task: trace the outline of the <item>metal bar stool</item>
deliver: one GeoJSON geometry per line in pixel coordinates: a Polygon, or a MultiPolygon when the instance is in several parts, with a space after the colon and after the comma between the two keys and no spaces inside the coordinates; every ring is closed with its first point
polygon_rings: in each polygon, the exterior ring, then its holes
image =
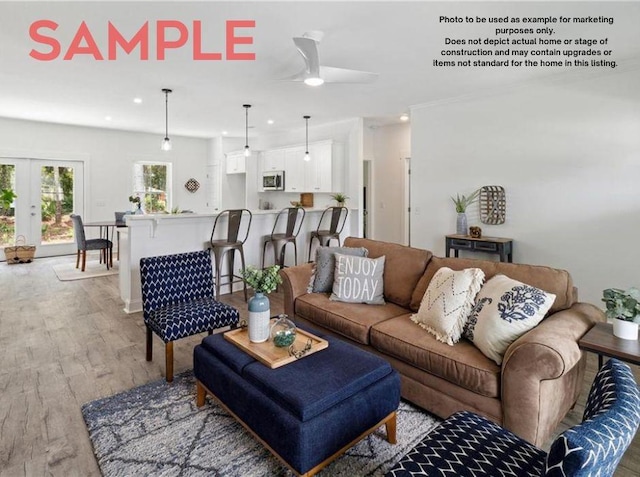
{"type": "Polygon", "coordinates": [[[288,243],[293,243],[295,255],[294,262],[297,266],[297,244],[296,239],[301,229],[306,213],[304,209],[300,207],[290,207],[282,209],[277,215],[271,234],[263,237],[262,268],[265,268],[265,256],[268,243],[272,245],[274,257],[274,263],[280,266],[280,268],[284,268],[284,264],[286,247],[288,243]],[[284,233],[276,233],[280,219],[287,216],[286,228],[284,233]]]}
{"type": "Polygon", "coordinates": [[[247,287],[242,277],[234,273],[234,260],[236,250],[240,253],[242,268],[245,269],[245,262],[243,246],[248,237],[252,219],[252,213],[247,209],[228,209],[223,211],[216,217],[210,240],[210,249],[213,253],[215,258],[215,283],[216,299],[219,299],[221,283],[221,278],[226,278],[229,280],[224,284],[230,286],[230,293],[233,293],[233,283],[239,282],[243,282],[245,302],[247,299],[247,287]],[[227,218],[227,234],[225,239],[214,239],[218,221],[223,217],[227,218]],[[222,263],[227,252],[231,252],[228,256],[228,273],[223,275],[222,273],[222,263]],[[242,223],[247,221],[246,232],[243,238],[239,241],[239,234],[242,223]]]}
{"type": "Polygon", "coordinates": [[[331,240],[334,239],[338,241],[338,246],[341,246],[340,234],[345,226],[349,210],[342,206],[333,206],[325,209],[322,214],[319,222],[317,230],[310,233],[310,237],[308,257],[310,263],[313,241],[315,237],[318,241],[320,246],[328,246],[331,240]],[[330,222],[329,229],[321,229],[323,223],[324,223],[326,214],[330,214],[330,222]]]}

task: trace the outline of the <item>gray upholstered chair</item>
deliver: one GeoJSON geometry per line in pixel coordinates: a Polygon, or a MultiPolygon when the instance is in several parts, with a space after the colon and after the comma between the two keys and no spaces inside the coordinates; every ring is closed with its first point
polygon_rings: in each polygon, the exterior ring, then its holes
{"type": "Polygon", "coordinates": [[[278,265],[282,268],[284,268],[285,253],[287,244],[292,243],[294,247],[294,264],[297,265],[297,237],[301,229],[306,213],[302,207],[289,207],[281,210],[277,216],[271,234],[263,238],[262,265],[262,269],[265,265],[265,257],[268,244],[272,245],[274,257],[274,264],[278,265]],[[278,232],[279,225],[286,215],[286,227],[284,233],[278,232]]]}
{"type": "Polygon", "coordinates": [[[345,226],[348,215],[348,208],[341,206],[333,206],[325,209],[322,214],[316,231],[312,231],[310,234],[309,250],[308,255],[308,261],[311,261],[311,255],[314,238],[318,240],[320,246],[328,246],[331,240],[334,239],[338,241],[338,246],[341,246],[340,234],[345,226]],[[321,228],[325,222],[325,217],[331,216],[330,217],[329,229],[321,229],[321,228]]]}
{"type": "Polygon", "coordinates": [[[233,283],[239,282],[243,282],[245,302],[247,300],[247,287],[242,277],[234,273],[234,265],[235,251],[239,252],[243,270],[245,267],[245,260],[243,246],[248,237],[252,219],[252,213],[247,209],[228,209],[219,213],[215,220],[210,241],[210,248],[215,258],[215,295],[218,300],[220,295],[221,281],[224,278],[228,279],[225,285],[229,285],[231,294],[233,291],[233,283]],[[221,219],[227,219],[227,228],[226,237],[221,239],[216,239],[215,235],[221,219]],[[222,274],[223,260],[227,255],[228,263],[228,274],[222,274]],[[241,226],[245,228],[244,236],[240,238],[241,226]]]}
{"type": "Polygon", "coordinates": [[[74,214],[71,215],[74,228],[74,232],[77,248],[76,268],[78,268],[82,257],[82,264],[81,271],[84,272],[86,267],[86,252],[92,250],[99,250],[101,259],[105,262],[107,269],[113,266],[113,245],[111,241],[105,238],[87,239],[86,238],[84,227],[81,216],[74,214]]]}
{"type": "Polygon", "coordinates": [[[563,477],[612,476],[620,460],[636,434],[640,421],[640,393],[632,372],[628,365],[616,359],[610,359],[599,371],[592,385],[587,401],[582,422],[560,434],[552,443],[548,454],[505,429],[477,414],[465,411],[455,413],[443,422],[399,461],[386,477],[433,476],[497,476],[502,475],[563,477]]]}

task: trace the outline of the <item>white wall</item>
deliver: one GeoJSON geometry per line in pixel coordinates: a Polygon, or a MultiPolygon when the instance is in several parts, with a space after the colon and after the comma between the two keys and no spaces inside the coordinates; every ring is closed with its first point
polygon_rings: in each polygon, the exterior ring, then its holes
{"type": "Polygon", "coordinates": [[[406,215],[404,211],[405,165],[405,158],[410,157],[411,137],[411,127],[409,123],[364,128],[367,132],[365,138],[365,159],[371,160],[373,189],[372,194],[372,203],[368,205],[372,222],[371,238],[398,243],[404,243],[404,231],[406,215]]]}
{"type": "Polygon", "coordinates": [[[640,82],[639,71],[620,69],[610,74],[598,73],[589,78],[557,79],[534,83],[500,94],[445,104],[412,108],[412,172],[413,210],[412,245],[433,250],[438,255],[444,255],[444,235],[455,232],[455,211],[449,196],[459,193],[468,193],[483,185],[503,185],[507,192],[507,219],[505,225],[491,226],[480,223],[476,213],[469,216],[469,225],[480,225],[485,235],[512,237],[515,241],[514,262],[541,264],[570,270],[582,300],[599,304],[603,288],[640,285],[637,266],[640,262],[640,249],[637,245],[640,234],[640,105],[632,93],[640,82]]]}
{"type": "Polygon", "coordinates": [[[173,195],[172,206],[190,210],[205,213],[205,167],[207,155],[207,140],[172,136],[173,151],[165,152],[160,150],[161,136],[153,134],[53,124],[49,123],[0,118],[0,157],[83,160],[85,164],[85,221],[113,220],[115,211],[129,210],[131,206],[127,199],[133,191],[132,164],[137,161],[155,161],[172,163],[173,195]],[[193,177],[202,185],[197,192],[192,194],[184,188],[185,181],[193,177]]]}

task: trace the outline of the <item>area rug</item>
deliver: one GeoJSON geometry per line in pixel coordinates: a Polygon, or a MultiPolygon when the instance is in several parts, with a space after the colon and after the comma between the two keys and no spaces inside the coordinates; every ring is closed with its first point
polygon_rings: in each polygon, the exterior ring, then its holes
{"type": "MultiPolygon", "coordinates": [[[[82,411],[101,472],[106,477],[139,475],[152,476],[239,476],[248,477],[293,475],[232,417],[209,398],[201,409],[195,406],[195,379],[191,371],[176,376],[172,385],[161,380],[106,398],[83,404],[82,411]]],[[[438,424],[438,419],[402,401],[398,414],[397,445],[388,444],[383,426],[324,469],[319,475],[336,477],[375,476],[383,475],[411,448],[438,424]]]]}
{"type": "Polygon", "coordinates": [[[75,269],[75,262],[71,263],[62,263],[53,266],[53,270],[60,281],[65,281],[76,280],[100,277],[119,274],[119,270],[116,263],[114,261],[114,267],[110,267],[107,271],[106,265],[97,261],[87,261],[84,272],[82,272],[80,268],[75,269]]]}

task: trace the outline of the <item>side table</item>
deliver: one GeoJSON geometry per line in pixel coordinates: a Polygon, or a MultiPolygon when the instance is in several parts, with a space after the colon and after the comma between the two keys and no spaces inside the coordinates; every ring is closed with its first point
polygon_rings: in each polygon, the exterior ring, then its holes
{"type": "Polygon", "coordinates": [[[598,368],[600,369],[603,364],[603,356],[617,358],[632,364],[640,365],[640,340],[629,340],[618,338],[613,335],[613,325],[609,323],[597,323],[579,340],[578,344],[580,349],[598,354],[598,368]]]}
{"type": "Polygon", "coordinates": [[[513,262],[513,240],[509,238],[491,237],[474,238],[470,236],[454,234],[445,236],[446,241],[445,256],[450,257],[450,250],[453,249],[456,258],[458,258],[459,250],[464,250],[472,252],[482,252],[499,254],[501,262],[513,262]]]}

